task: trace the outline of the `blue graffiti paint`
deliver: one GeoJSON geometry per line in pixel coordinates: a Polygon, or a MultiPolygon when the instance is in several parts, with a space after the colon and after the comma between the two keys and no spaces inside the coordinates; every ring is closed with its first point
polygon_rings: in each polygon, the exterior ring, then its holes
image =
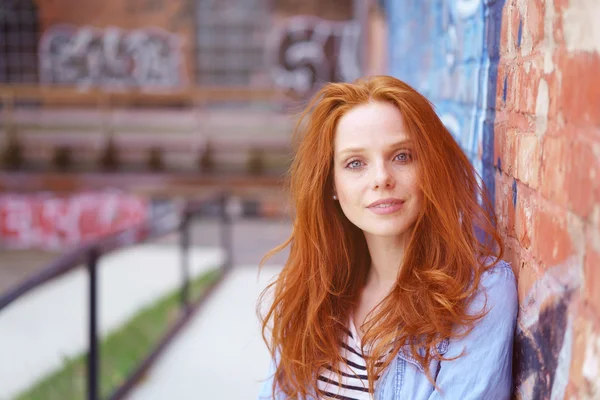
{"type": "Polygon", "coordinates": [[[485,32],[487,33],[484,45],[484,49],[490,66],[488,76],[488,100],[485,112],[485,117],[486,123],[483,128],[484,144],[482,149],[483,155],[484,174],[483,179],[488,189],[491,200],[495,199],[495,173],[492,162],[487,160],[493,160],[494,150],[494,127],[496,107],[496,90],[498,78],[498,69],[502,23],[502,14],[505,2],[504,0],[499,0],[492,2],[486,2],[485,19],[485,32]]]}
{"type": "Polygon", "coordinates": [[[486,186],[491,199],[495,198],[494,129],[501,25],[504,0],[490,1],[438,0],[386,0],[389,31],[389,68],[391,74],[409,83],[432,101],[439,115],[469,157],[486,186]]]}
{"type": "Polygon", "coordinates": [[[517,47],[519,47],[521,46],[522,38],[522,33],[523,25],[522,20],[519,21],[518,34],[517,43],[517,47]]]}
{"type": "Polygon", "coordinates": [[[517,188],[517,184],[516,180],[513,180],[512,189],[512,198],[513,206],[516,207],[517,199],[517,192],[518,192],[517,188]]]}

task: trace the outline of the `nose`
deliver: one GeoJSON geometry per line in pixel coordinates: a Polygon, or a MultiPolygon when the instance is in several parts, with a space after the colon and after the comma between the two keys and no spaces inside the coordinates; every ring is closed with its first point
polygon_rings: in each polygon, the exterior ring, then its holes
{"type": "Polygon", "coordinates": [[[390,166],[384,162],[380,162],[374,167],[373,178],[373,189],[390,189],[394,187],[395,183],[394,177],[390,170],[390,166]]]}

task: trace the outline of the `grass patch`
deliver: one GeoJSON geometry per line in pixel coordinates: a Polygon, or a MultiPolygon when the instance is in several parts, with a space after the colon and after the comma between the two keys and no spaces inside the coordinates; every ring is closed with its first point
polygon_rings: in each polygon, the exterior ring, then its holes
{"type": "MultiPolygon", "coordinates": [[[[116,331],[111,333],[101,341],[99,348],[101,360],[100,384],[101,398],[107,398],[127,378],[140,363],[153,350],[167,330],[181,314],[180,291],[176,290],[140,311],[128,322],[116,331]]],[[[16,400],[77,400],[86,398],[87,372],[87,352],[71,359],[65,359],[65,363],[61,369],[38,382],[34,386],[18,396],[16,400]]],[[[220,269],[213,269],[190,281],[190,297],[193,301],[197,300],[206,289],[220,277],[220,269]]]]}

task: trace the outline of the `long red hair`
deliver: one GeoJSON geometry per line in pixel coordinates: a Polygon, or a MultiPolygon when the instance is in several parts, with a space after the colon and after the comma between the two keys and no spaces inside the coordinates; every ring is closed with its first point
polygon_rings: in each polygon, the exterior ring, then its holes
{"type": "Polygon", "coordinates": [[[317,378],[322,368],[344,362],[340,354],[340,342],[352,311],[357,304],[361,288],[365,285],[370,266],[370,257],[363,233],[346,218],[338,204],[332,200],[334,135],[340,117],[357,105],[378,101],[392,103],[400,111],[414,145],[421,188],[424,194],[423,208],[415,224],[395,286],[369,317],[364,326],[363,346],[370,350],[367,365],[370,392],[374,391],[374,380],[389,364],[402,346],[408,344],[412,356],[423,365],[428,365],[433,357],[440,357],[435,350],[440,341],[457,335],[452,328],[456,324],[469,328],[482,314],[472,315],[467,312],[468,303],[479,286],[481,274],[502,256],[502,241],[496,229],[493,210],[472,164],[436,114],[431,103],[406,83],[389,76],[374,76],[351,83],[327,83],[315,96],[301,116],[296,127],[297,151],[289,172],[289,188],[295,213],[292,234],[286,242],[269,253],[263,260],[290,245],[290,255],[278,278],[264,290],[259,300],[259,308],[269,294],[269,307],[261,317],[263,337],[273,357],[277,356],[278,361],[273,384],[291,398],[303,399],[317,392],[317,378]],[[430,351],[418,352],[418,347],[424,347],[430,351]]]}

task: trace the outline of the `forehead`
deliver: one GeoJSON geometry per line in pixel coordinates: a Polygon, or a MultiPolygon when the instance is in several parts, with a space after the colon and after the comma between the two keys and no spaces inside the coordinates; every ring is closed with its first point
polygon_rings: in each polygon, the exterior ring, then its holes
{"type": "Polygon", "coordinates": [[[336,128],[334,146],[336,152],[342,150],[347,147],[360,147],[383,146],[400,141],[409,139],[409,138],[401,112],[394,105],[384,102],[372,102],[354,107],[344,114],[339,120],[336,128]]]}

